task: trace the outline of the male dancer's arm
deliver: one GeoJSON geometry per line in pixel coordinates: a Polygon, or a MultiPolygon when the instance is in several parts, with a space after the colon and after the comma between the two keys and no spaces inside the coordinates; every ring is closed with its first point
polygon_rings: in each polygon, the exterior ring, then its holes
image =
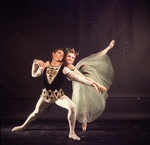
{"type": "MultiPolygon", "coordinates": [[[[42,64],[42,61],[41,60],[38,60],[36,59],[33,61],[33,64],[32,64],[32,71],[31,72],[32,77],[37,77],[39,76],[42,75],[44,69],[42,65],[39,65],[42,64]],[[38,62],[40,62],[40,64],[38,62]]],[[[44,63],[44,62],[43,63],[44,63]]]]}

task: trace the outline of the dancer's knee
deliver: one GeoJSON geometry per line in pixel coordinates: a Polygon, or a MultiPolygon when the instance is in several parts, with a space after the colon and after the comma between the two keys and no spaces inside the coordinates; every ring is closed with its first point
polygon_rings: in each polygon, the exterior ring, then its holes
{"type": "Polygon", "coordinates": [[[72,105],[70,105],[68,111],[68,118],[67,116],[69,123],[73,118],[74,120],[74,118],[76,115],[76,108],[74,104],[72,105]]]}
{"type": "Polygon", "coordinates": [[[33,113],[34,118],[35,117],[38,117],[40,113],[40,110],[39,109],[35,109],[33,113]]]}
{"type": "Polygon", "coordinates": [[[73,115],[74,114],[76,113],[76,108],[75,104],[72,103],[69,108],[69,109],[73,115]]]}

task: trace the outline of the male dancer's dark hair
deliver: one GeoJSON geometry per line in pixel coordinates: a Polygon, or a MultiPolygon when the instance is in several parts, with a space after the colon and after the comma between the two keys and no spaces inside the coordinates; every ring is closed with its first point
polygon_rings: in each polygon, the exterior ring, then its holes
{"type": "Polygon", "coordinates": [[[57,48],[52,51],[52,52],[56,53],[58,50],[62,50],[63,52],[66,51],[62,48],[57,48]]]}

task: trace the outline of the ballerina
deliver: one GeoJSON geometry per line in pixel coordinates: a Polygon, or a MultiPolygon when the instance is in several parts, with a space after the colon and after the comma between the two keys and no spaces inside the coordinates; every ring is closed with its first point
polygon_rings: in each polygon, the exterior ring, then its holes
{"type": "Polygon", "coordinates": [[[77,119],[81,124],[82,122],[82,129],[86,131],[87,126],[87,122],[92,122],[98,118],[103,112],[105,108],[106,104],[106,100],[108,96],[107,90],[109,89],[111,85],[113,80],[114,72],[111,62],[107,54],[108,51],[114,46],[115,42],[116,41],[112,40],[107,48],[95,54],[93,54],[81,60],[74,67],[73,63],[78,53],[75,52],[74,49],[68,49],[67,47],[67,53],[65,57],[65,65],[77,74],[81,76],[86,78],[87,80],[91,81],[101,88],[99,91],[102,91],[99,94],[95,93],[93,89],[89,87],[74,81],[72,83],[73,91],[72,96],[72,100],[76,106],[77,119]]]}

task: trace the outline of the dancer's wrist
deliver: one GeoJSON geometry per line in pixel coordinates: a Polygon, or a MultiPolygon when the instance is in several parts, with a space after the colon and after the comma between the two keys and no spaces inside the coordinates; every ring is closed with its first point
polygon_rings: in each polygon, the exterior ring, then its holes
{"type": "Polygon", "coordinates": [[[95,83],[93,82],[91,82],[91,86],[94,87],[95,83]]]}

